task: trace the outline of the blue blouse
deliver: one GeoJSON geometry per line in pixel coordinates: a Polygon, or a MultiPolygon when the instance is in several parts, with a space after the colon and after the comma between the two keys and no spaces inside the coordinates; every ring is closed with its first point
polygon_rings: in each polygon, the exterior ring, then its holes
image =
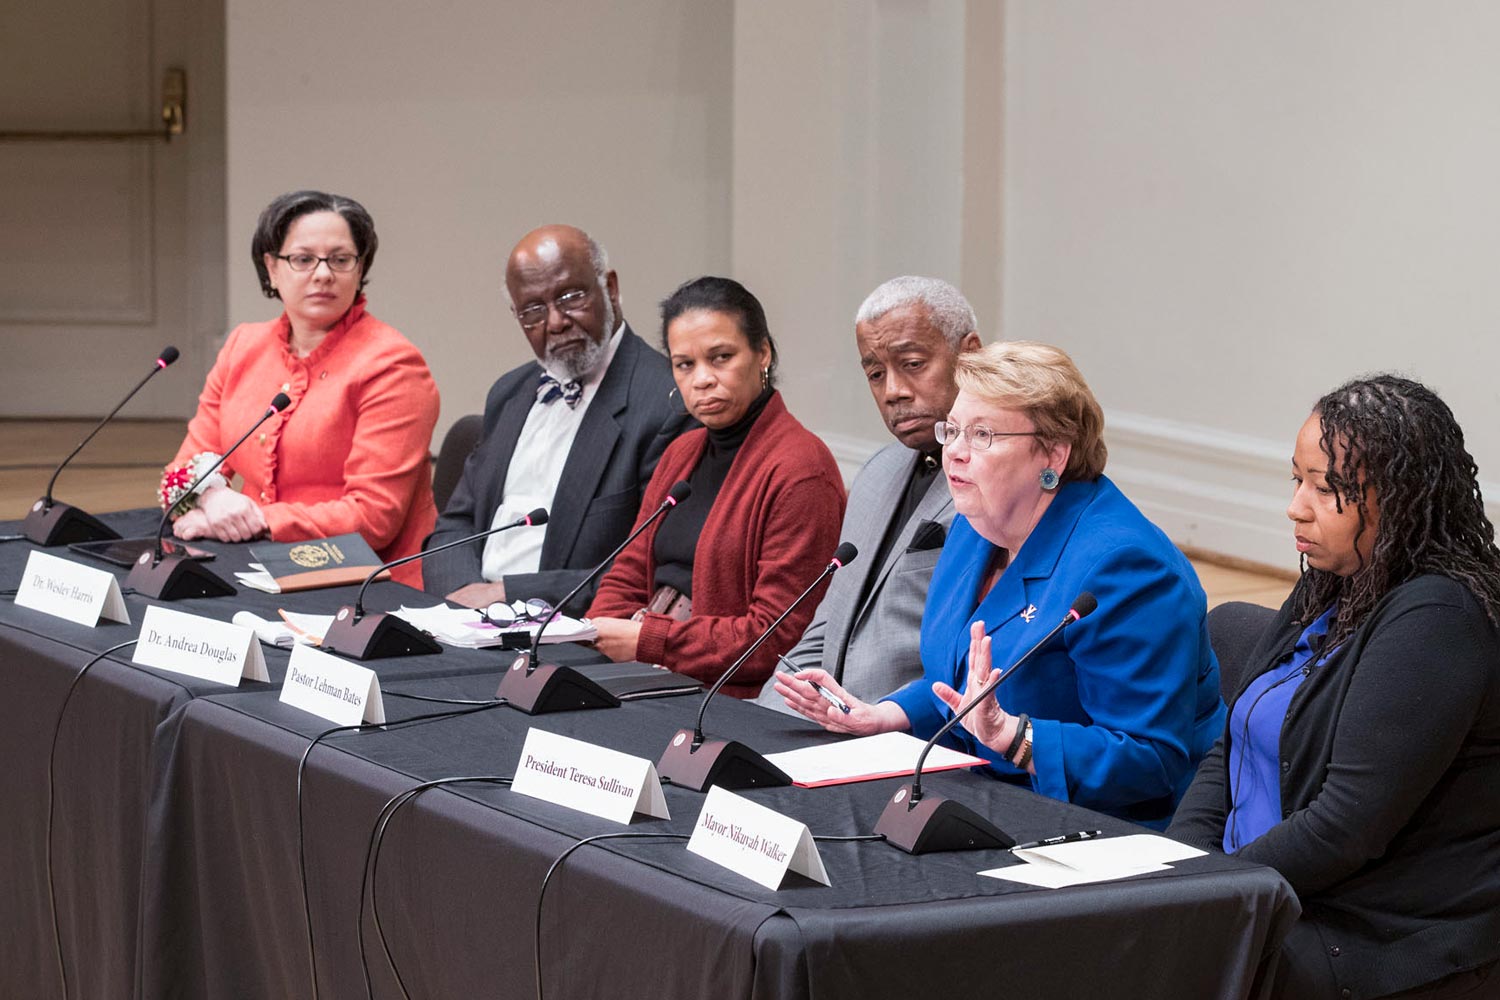
{"type": "Polygon", "coordinates": [[[1255,678],[1238,697],[1230,713],[1230,738],[1228,772],[1230,779],[1231,807],[1226,817],[1223,848],[1226,853],[1235,853],[1283,820],[1281,785],[1283,771],[1280,752],[1281,730],[1295,692],[1314,667],[1324,662],[1333,651],[1319,652],[1336,610],[1332,607],[1303,630],[1292,652],[1277,666],[1255,678]]]}

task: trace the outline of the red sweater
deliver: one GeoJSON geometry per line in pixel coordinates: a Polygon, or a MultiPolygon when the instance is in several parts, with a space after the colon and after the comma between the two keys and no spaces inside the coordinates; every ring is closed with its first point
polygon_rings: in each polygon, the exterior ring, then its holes
{"type": "MultiPolygon", "coordinates": [[[[647,615],[642,624],[636,658],[712,683],[826,567],[838,544],[846,495],[836,463],[826,446],[789,414],[779,392],[771,397],[735,457],[694,547],[692,616],[682,623],[659,613],[647,615]]],[[[645,605],[654,589],[654,539],[660,520],[623,551],[604,578],[587,615],[628,619],[645,605]]],[[[776,657],[797,642],[819,603],[826,582],[794,611],[722,690],[741,698],[755,697],[775,667],[776,657]]],[[[636,525],[657,509],[674,483],[687,477],[700,460],[707,443],[706,429],[685,433],[666,448],[647,489],[636,525]]]]}
{"type": "MultiPolygon", "coordinates": [[[[265,411],[276,392],[285,391],[292,401],[284,412],[270,419],[229,458],[221,472],[243,476],[243,492],[260,504],[274,541],[292,541],[359,532],[383,560],[415,553],[436,520],[428,455],[439,406],[438,393],[421,353],[397,331],[366,312],[362,295],[313,352],[299,359],[289,347],[290,324],[285,314],[275,321],[241,325],[231,332],[209,374],[186,438],[172,464],[177,467],[201,451],[224,453],[265,411]]],[[[420,588],[420,560],[394,570],[396,579],[420,588]]]]}

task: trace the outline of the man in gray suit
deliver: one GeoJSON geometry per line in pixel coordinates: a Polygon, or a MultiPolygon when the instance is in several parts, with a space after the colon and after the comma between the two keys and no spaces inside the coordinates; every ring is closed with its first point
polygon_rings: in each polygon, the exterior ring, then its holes
{"type": "MultiPolygon", "coordinates": [[[[622,319],[617,273],[609,267],[605,251],[583,231],[570,226],[546,226],[525,235],[509,256],[505,279],[513,313],[537,358],[503,375],[491,389],[485,406],[482,439],[468,458],[460,480],[423,548],[430,548],[519,519],[537,507],[549,508],[547,526],[517,528],[439,553],[423,561],[424,590],[465,606],[482,607],[496,601],[540,597],[555,604],[631,531],[645,487],[665,446],[690,423],[682,405],[670,396],[675,385],[666,359],[638,337],[622,319]]],[[[584,592],[569,610],[587,607],[592,593],[584,592]]]]}
{"type": "MultiPolygon", "coordinates": [[[[921,621],[929,581],[954,514],[933,425],[946,416],[957,394],[954,373],[958,354],[981,347],[974,312],[958,289],[938,279],[907,276],[888,280],[873,291],[857,311],[855,333],[863,372],[885,424],[897,440],[874,455],[857,476],[850,491],[841,537],[859,547],[860,559],[835,576],[809,627],[786,658],[799,667],[819,667],[832,674],[847,691],[863,700],[875,700],[923,673],[919,650],[921,621]]],[[[789,711],[773,689],[774,675],[756,700],[762,705],[789,711]]]]}

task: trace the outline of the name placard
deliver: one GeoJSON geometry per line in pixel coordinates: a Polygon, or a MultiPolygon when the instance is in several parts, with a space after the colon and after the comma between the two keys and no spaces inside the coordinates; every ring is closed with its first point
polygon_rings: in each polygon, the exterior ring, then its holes
{"type": "Polygon", "coordinates": [[[279,701],[328,720],[339,726],[349,726],[361,723],[385,723],[385,717],[378,679],[373,671],[302,644],[293,647],[279,701]]]}
{"type": "Polygon", "coordinates": [[[514,791],[619,823],[628,823],[636,812],[662,820],[670,818],[654,764],[648,760],[534,728],[529,731],[515,770],[511,787],[514,791]]]}
{"type": "Polygon", "coordinates": [[[133,657],[135,663],[236,687],[242,678],[260,681],[269,680],[264,657],[254,631],[240,626],[153,605],[146,609],[133,657]]]}
{"type": "Polygon", "coordinates": [[[117,581],[111,573],[56,557],[41,551],[33,551],[29,556],[15,601],[17,605],[58,617],[92,628],[96,626],[101,618],[128,624],[130,619],[117,581]]]}
{"type": "Polygon", "coordinates": [[[779,889],[788,871],[793,871],[826,885],[832,884],[806,825],[717,786],[712,786],[709,791],[688,844],[688,850],[773,890],[779,889]]]}

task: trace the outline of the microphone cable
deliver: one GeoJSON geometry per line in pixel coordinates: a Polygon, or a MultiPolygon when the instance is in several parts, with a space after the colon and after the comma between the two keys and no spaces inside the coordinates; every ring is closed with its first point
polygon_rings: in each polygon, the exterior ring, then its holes
{"type": "Polygon", "coordinates": [[[543,901],[547,887],[554,874],[571,854],[583,846],[600,841],[614,839],[643,839],[650,838],[670,840],[690,840],[690,834],[640,831],[623,831],[599,834],[583,838],[571,845],[556,858],[546,872],[540,886],[536,907],[534,950],[534,959],[537,1000],[543,1000],[542,960],[541,953],[543,901]]]}
{"type": "Polygon", "coordinates": [[[55,811],[55,774],[56,752],[62,724],[67,707],[81,680],[95,664],[111,654],[136,643],[137,637],[115,645],[93,656],[75,675],[67,689],[57,716],[50,746],[47,777],[47,809],[45,825],[45,863],[50,915],[59,976],[64,1000],[69,996],[69,987],[56,898],[52,843],[55,811]]]}
{"type": "MultiPolygon", "coordinates": [[[[303,752],[298,762],[296,784],[297,843],[300,890],[307,933],[307,946],[313,999],[317,1000],[319,993],[316,971],[315,941],[311,921],[310,895],[308,891],[305,840],[304,802],[305,772],[308,759],[313,749],[326,738],[342,733],[360,731],[395,730],[434,721],[466,715],[505,704],[503,700],[496,699],[492,701],[472,702],[452,701],[466,706],[461,710],[428,713],[386,723],[363,723],[329,728],[315,735],[303,752]]],[[[395,692],[385,692],[390,695],[419,698],[424,701],[447,701],[443,699],[404,695],[395,692]]]]}
{"type": "Polygon", "coordinates": [[[379,918],[378,907],[377,879],[380,847],[389,823],[399,809],[427,790],[459,783],[487,783],[508,786],[513,780],[512,776],[490,775],[472,775],[451,777],[427,781],[397,794],[385,803],[378,814],[367,847],[362,875],[356,931],[359,947],[361,966],[367,998],[373,1000],[373,989],[364,939],[363,920],[367,892],[376,932],[386,959],[403,997],[410,1000],[410,996],[391,952],[379,918]]]}
{"type": "MultiPolygon", "coordinates": [[[[613,839],[643,839],[690,840],[691,834],[639,831],[605,833],[584,838],[571,845],[555,859],[545,874],[540,887],[536,908],[534,954],[537,1000],[544,1000],[543,991],[541,951],[542,929],[542,905],[547,887],[554,874],[572,853],[585,845],[599,841],[613,839]]],[[[855,835],[813,835],[812,840],[819,842],[866,842],[883,841],[886,837],[876,834],[855,835]]]]}

